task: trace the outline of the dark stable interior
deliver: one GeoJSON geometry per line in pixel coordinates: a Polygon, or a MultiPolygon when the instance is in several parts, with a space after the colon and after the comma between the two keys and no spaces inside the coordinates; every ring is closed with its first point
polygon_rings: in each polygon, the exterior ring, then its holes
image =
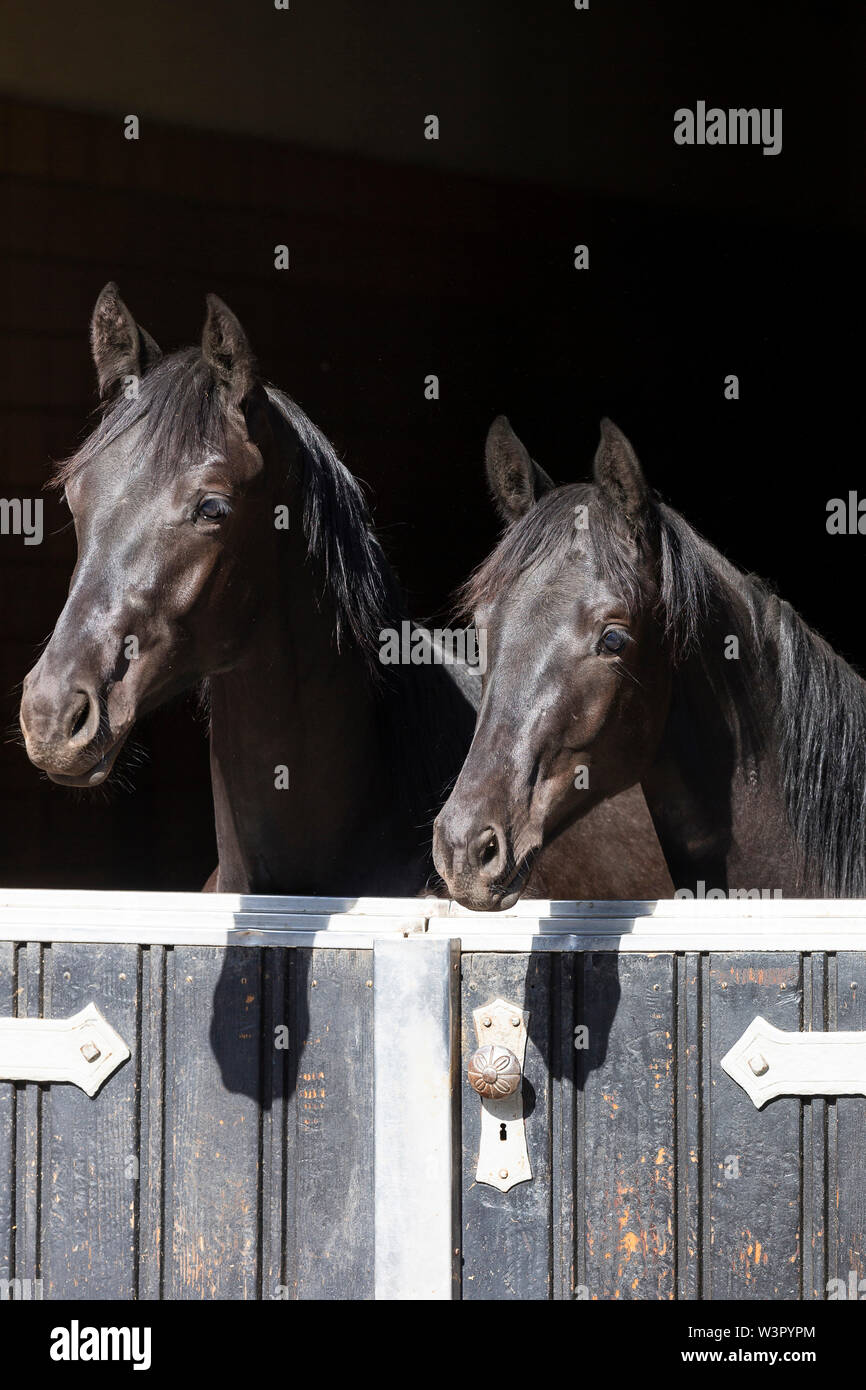
{"type": "MultiPolygon", "coordinates": [[[[199,339],[208,290],[224,298],[245,325],[265,376],[295,397],[367,486],[376,526],[419,620],[445,619],[454,590],[493,545],[497,528],[482,474],[484,436],[494,414],[506,413],[536,459],[560,483],[588,476],[602,415],[609,415],[631,436],[651,484],[740,567],[763,575],[856,667],[866,661],[861,605],[864,536],[827,534],[827,502],[866,485],[856,428],[862,369],[854,285],[862,262],[862,209],[852,75],[838,67],[864,21],[842,4],[733,4],[697,15],[693,6],[526,4],[323,6],[316,14],[248,12],[239,0],[153,8],[144,29],[138,12],[92,2],[80,15],[50,2],[37,29],[15,5],[0,92],[0,166],[6,198],[0,225],[0,497],[37,497],[53,460],[65,456],[84,434],[96,397],[86,334],[94,298],[108,279],[166,351],[199,339]],[[698,101],[784,109],[783,149],[676,147],[673,112],[698,101]],[[140,112],[140,140],[123,139],[123,118],[140,112]],[[275,270],[273,247],[290,246],[290,270],[275,270]],[[425,116],[440,116],[439,141],[424,140],[425,116]],[[740,400],[724,399],[727,374],[739,376],[740,400]],[[589,247],[589,269],[574,269],[575,246],[589,247]],[[425,377],[439,376],[440,399],[425,399],[425,377]]],[[[31,767],[14,737],[19,685],[60,613],[74,559],[74,537],[60,499],[46,493],[43,545],[0,535],[0,695],[6,740],[0,746],[0,881],[9,886],[198,889],[215,865],[206,733],[194,692],[141,723],[136,742],[144,757],[122,784],[91,794],[58,789],[31,767]]]]}

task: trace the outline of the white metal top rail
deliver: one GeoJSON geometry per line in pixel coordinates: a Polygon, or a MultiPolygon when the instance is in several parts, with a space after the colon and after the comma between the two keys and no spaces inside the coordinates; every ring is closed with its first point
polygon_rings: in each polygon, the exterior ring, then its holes
{"type": "Polygon", "coordinates": [[[866,950],[866,900],[687,900],[570,902],[524,899],[504,913],[472,913],[447,900],[432,898],[370,898],[278,897],[220,894],[0,889],[0,941],[172,944],[372,948],[375,939],[460,938],[464,951],[606,950],[639,952],[733,950],[788,951],[866,950]]]}

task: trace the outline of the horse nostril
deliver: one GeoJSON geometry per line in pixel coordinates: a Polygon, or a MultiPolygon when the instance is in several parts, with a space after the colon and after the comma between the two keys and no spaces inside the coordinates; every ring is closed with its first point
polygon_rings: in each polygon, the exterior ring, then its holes
{"type": "Polygon", "coordinates": [[[469,858],[474,868],[485,877],[494,878],[500,871],[504,861],[503,838],[500,831],[491,825],[475,836],[469,847],[469,858]]]}
{"type": "Polygon", "coordinates": [[[73,738],[77,735],[86,723],[88,714],[88,708],[86,705],[82,707],[78,716],[74,722],[69,735],[73,738]]]}
{"type": "Polygon", "coordinates": [[[499,848],[497,839],[495,834],[491,834],[489,839],[481,848],[479,859],[480,867],[486,867],[493,859],[497,857],[499,848]]]}
{"type": "Polygon", "coordinates": [[[85,729],[90,721],[92,704],[90,696],[84,692],[80,692],[77,702],[70,714],[68,739],[73,742],[85,729]]]}

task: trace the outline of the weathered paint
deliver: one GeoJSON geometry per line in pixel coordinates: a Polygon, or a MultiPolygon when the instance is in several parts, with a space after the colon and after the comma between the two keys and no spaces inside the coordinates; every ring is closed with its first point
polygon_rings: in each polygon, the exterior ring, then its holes
{"type": "MultiPolygon", "coordinates": [[[[92,999],[127,1041],[133,1054],[92,1100],[72,1086],[0,1083],[0,1279],[43,1280],[44,1297],[212,1299],[372,1298],[374,1294],[374,952],[356,944],[330,948],[0,940],[0,1011],[9,1016],[67,1016],[92,999]]],[[[460,1207],[446,1255],[462,1257],[462,1297],[504,1299],[825,1298],[829,1278],[857,1286],[866,1275],[866,1099],[780,1098],[758,1111],[718,1062],[758,1012],[781,1029],[866,1030],[866,952],[781,949],[779,933],[769,951],[502,950],[476,950],[466,933],[460,986],[461,1072],[475,1043],[471,1009],[500,994],[530,1010],[523,1107],[534,1179],[503,1194],[474,1182],[481,1101],[463,1085],[460,1207]],[[573,1046],[578,1025],[589,1028],[588,1048],[573,1046]]],[[[447,936],[423,944],[391,934],[389,950],[458,949],[447,936]]]]}

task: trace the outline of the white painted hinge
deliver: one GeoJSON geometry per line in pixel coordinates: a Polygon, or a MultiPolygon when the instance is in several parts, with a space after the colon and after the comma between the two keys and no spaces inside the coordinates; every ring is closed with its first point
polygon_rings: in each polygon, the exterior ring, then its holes
{"type": "Polygon", "coordinates": [[[131,1054],[124,1041],[105,1019],[92,1001],[76,1014],[66,1019],[22,1018],[0,1017],[0,1080],[72,1083],[93,1097],[104,1082],[131,1054]]]}
{"type": "Polygon", "coordinates": [[[768,1101],[779,1096],[813,1096],[866,1095],[866,1032],[787,1032],[779,1029],[757,1015],[740,1038],[721,1060],[723,1070],[745,1090],[756,1107],[760,1108],[768,1101]]]}

